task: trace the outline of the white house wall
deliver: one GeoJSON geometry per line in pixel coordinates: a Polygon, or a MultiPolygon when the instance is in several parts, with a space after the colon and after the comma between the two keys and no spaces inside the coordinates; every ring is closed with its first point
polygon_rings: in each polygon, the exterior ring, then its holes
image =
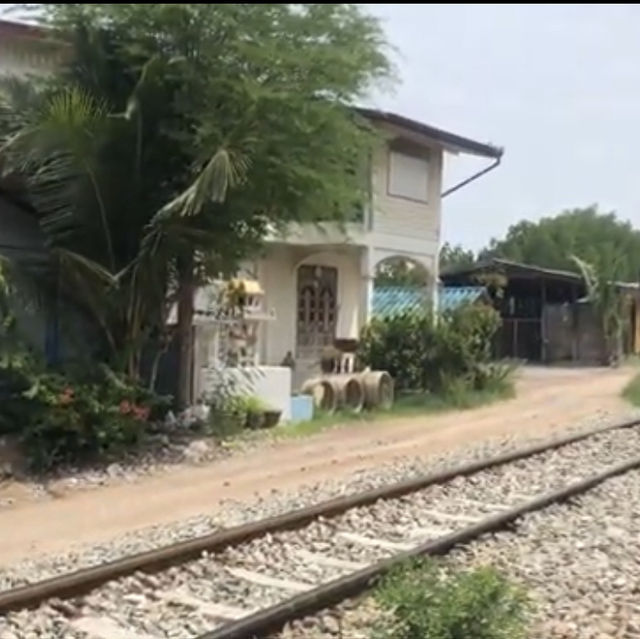
{"type": "Polygon", "coordinates": [[[290,226],[285,237],[267,239],[283,251],[285,245],[310,250],[315,246],[326,244],[326,250],[333,251],[342,246],[371,252],[370,264],[372,269],[383,260],[393,257],[404,257],[419,263],[427,269],[433,284],[438,279],[437,260],[440,238],[443,149],[436,144],[404,133],[406,142],[418,147],[428,160],[427,176],[428,180],[427,198],[424,202],[396,196],[389,194],[389,177],[390,143],[403,133],[392,127],[383,127],[383,134],[387,136],[388,141],[383,142],[374,154],[372,163],[371,186],[371,208],[363,224],[350,224],[347,229],[340,229],[336,224],[327,224],[321,229],[311,224],[290,226]]]}
{"type": "Polygon", "coordinates": [[[3,34],[0,28],[0,76],[23,76],[31,74],[36,74],[40,75],[50,73],[62,59],[63,54],[60,45],[48,42],[32,36],[16,36],[3,34]]]}
{"type": "Polygon", "coordinates": [[[372,231],[376,234],[418,239],[432,246],[438,244],[440,232],[440,211],[442,176],[442,151],[436,148],[429,153],[428,172],[428,196],[426,202],[390,195],[388,191],[389,161],[389,150],[385,145],[375,152],[372,173],[373,218],[372,231]]]}
{"type": "Polygon", "coordinates": [[[265,308],[275,310],[276,320],[264,323],[262,344],[262,358],[267,365],[278,365],[289,351],[295,356],[296,350],[297,280],[297,268],[303,264],[335,267],[338,272],[338,312],[336,333],[338,338],[357,338],[359,334],[359,317],[363,282],[361,273],[360,252],[357,248],[318,251],[308,247],[306,248],[279,245],[271,248],[266,256],[261,260],[259,268],[259,278],[265,293],[265,308]]]}

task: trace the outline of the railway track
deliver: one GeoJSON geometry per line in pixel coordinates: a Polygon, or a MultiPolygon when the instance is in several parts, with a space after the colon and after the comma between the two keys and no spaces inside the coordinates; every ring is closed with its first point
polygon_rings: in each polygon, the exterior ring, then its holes
{"type": "Polygon", "coordinates": [[[319,611],[361,592],[398,561],[420,554],[442,554],[483,534],[514,524],[519,517],[586,491],[611,477],[640,467],[640,419],[551,441],[424,477],[333,500],[276,517],[216,533],[0,593],[0,638],[36,637],[82,639],[241,639],[266,636],[290,621],[319,611]]]}

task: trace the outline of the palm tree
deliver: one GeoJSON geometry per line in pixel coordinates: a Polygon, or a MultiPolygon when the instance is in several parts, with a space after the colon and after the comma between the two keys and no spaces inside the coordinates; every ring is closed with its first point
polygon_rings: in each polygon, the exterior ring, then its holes
{"type": "Polygon", "coordinates": [[[364,173],[376,136],[351,106],[389,73],[383,34],[376,20],[353,4],[50,4],[37,6],[49,24],[73,35],[68,66],[27,99],[25,110],[17,107],[20,91],[12,91],[0,112],[0,136],[4,136],[7,168],[23,175],[55,262],[54,271],[62,289],[100,325],[106,353],[133,375],[139,370],[141,345],[150,340],[165,344],[166,309],[177,300],[180,350],[178,403],[188,399],[194,288],[214,273],[227,270],[254,253],[267,228],[281,228],[289,221],[344,220],[357,202],[367,196],[364,173]]]}
{"type": "Polygon", "coordinates": [[[192,158],[164,127],[171,116],[171,85],[163,74],[168,63],[154,57],[143,66],[138,78],[127,78],[127,70],[116,65],[104,43],[78,32],[76,63],[60,79],[35,86],[31,81],[5,80],[0,87],[0,150],[4,173],[20,177],[29,201],[38,215],[50,258],[46,272],[34,273],[47,290],[55,290],[101,330],[97,351],[113,365],[136,379],[140,374],[142,348],[151,340],[165,347],[168,343],[166,320],[172,303],[181,300],[181,327],[191,326],[193,288],[217,266],[196,250],[211,241],[207,229],[198,218],[208,204],[223,201],[228,187],[242,179],[243,158],[219,147],[201,172],[194,175],[192,158]],[[102,77],[96,77],[95,70],[102,70],[102,77]]]}

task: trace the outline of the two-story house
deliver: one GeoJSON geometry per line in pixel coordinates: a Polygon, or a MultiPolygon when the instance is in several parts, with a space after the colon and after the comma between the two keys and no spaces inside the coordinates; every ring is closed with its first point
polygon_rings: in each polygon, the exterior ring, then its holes
{"type": "MultiPolygon", "coordinates": [[[[336,224],[291,226],[284,235],[268,237],[265,253],[246,268],[258,281],[264,295],[264,305],[272,320],[261,323],[258,332],[259,363],[277,367],[289,354],[296,361],[294,386],[316,371],[322,349],[337,339],[355,340],[371,316],[375,273],[379,264],[394,258],[409,260],[423,273],[427,300],[436,302],[442,198],[499,165],[503,150],[395,114],[362,108],[360,113],[380,129],[384,141],[371,159],[370,196],[361,221],[340,227],[336,224]],[[443,159],[445,153],[474,155],[490,159],[490,166],[443,193],[443,159]]],[[[37,27],[0,20],[0,75],[50,71],[64,54],[60,44],[53,45],[37,27]]],[[[34,220],[15,202],[9,200],[0,183],[0,253],[37,249],[39,232],[34,220]]],[[[195,349],[194,377],[199,376],[210,348],[195,349]]],[[[201,291],[196,302],[206,299],[205,291],[201,291]]]]}
{"type": "Polygon", "coordinates": [[[321,349],[339,339],[346,340],[355,339],[371,316],[375,273],[379,264],[387,260],[401,258],[412,262],[424,273],[428,299],[435,304],[438,288],[438,256],[440,240],[442,198],[468,182],[467,180],[443,193],[443,161],[445,153],[465,153],[487,158],[494,162],[471,178],[478,177],[499,164],[503,150],[395,114],[362,108],[360,112],[382,130],[384,141],[372,158],[369,205],[365,210],[362,222],[349,224],[344,229],[335,224],[294,226],[285,235],[269,237],[265,254],[251,268],[265,293],[265,305],[276,319],[264,324],[260,341],[261,360],[268,365],[277,365],[290,353],[296,361],[294,378],[298,384],[317,370],[321,349]]]}

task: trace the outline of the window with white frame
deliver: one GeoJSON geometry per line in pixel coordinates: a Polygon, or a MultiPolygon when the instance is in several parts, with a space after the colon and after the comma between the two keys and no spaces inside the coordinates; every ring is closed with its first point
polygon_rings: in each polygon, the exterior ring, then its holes
{"type": "Polygon", "coordinates": [[[390,196],[406,198],[423,202],[428,202],[428,173],[429,165],[427,157],[414,154],[405,153],[401,151],[392,149],[389,153],[388,192],[390,196]]]}

